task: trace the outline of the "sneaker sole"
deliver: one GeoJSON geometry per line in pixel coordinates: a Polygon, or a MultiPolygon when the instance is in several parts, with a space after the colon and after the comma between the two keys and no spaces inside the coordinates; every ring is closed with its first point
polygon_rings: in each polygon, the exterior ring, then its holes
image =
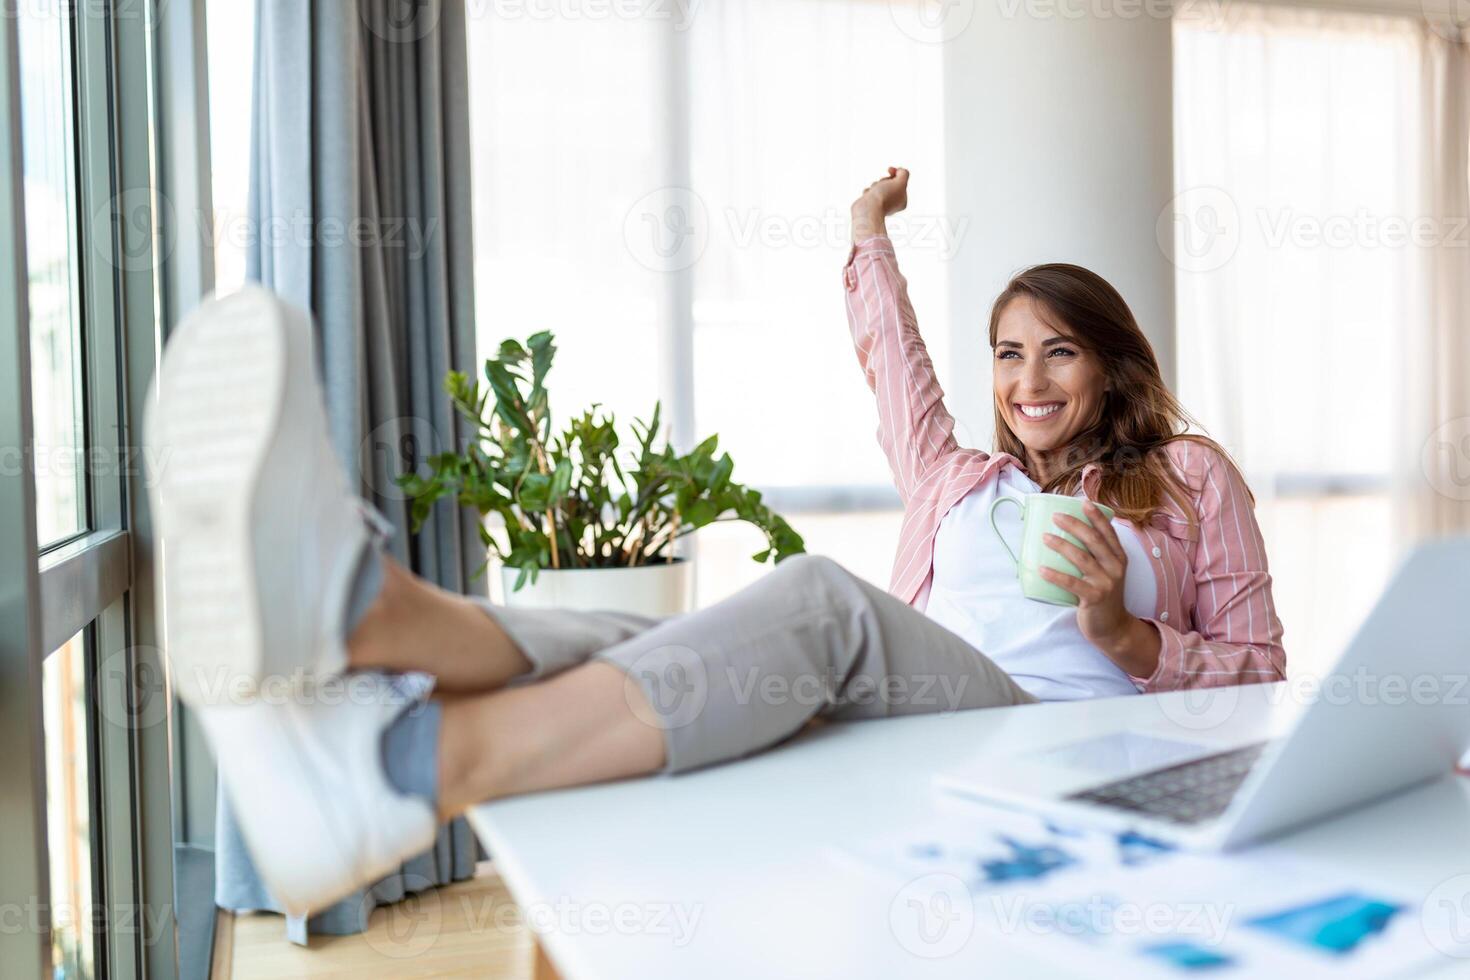
{"type": "Polygon", "coordinates": [[[154,512],[160,519],[163,543],[161,600],[166,596],[168,649],[182,697],[196,704],[256,691],[267,670],[258,581],[252,545],[252,505],[270,451],[282,423],[286,393],[289,339],[283,313],[263,292],[245,291],[212,303],[181,323],[172,336],[160,373],[152,439],[161,470],[153,485],[154,512]]]}

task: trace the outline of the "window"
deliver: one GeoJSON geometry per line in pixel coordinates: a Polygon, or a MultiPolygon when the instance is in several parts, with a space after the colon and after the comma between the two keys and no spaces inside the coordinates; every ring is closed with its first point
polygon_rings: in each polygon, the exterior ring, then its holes
{"type": "Polygon", "coordinates": [[[95,975],[95,906],[93,895],[90,775],[88,669],[84,634],[78,634],[47,659],[44,669],[43,690],[47,792],[47,826],[51,884],[53,980],[87,980],[95,975]]]}
{"type": "Polygon", "coordinates": [[[232,292],[244,283],[247,250],[253,234],[248,216],[251,124],[255,25],[255,0],[207,0],[208,116],[211,122],[209,155],[213,219],[214,286],[218,293],[232,292]]]}
{"type": "Polygon", "coordinates": [[[31,370],[38,537],[43,546],[79,533],[86,525],[85,481],[77,449],[84,444],[76,240],[77,216],[72,74],[73,70],[71,26],[58,1],[22,4],[18,21],[21,80],[21,115],[31,328],[31,370]]]}
{"type": "Polygon", "coordinates": [[[131,506],[144,494],[144,475],[129,420],[140,417],[156,348],[155,240],[149,19],[114,5],[31,0],[0,20],[0,77],[18,82],[18,92],[0,84],[20,104],[20,118],[0,132],[0,173],[9,185],[0,200],[0,297],[0,425],[0,507],[0,726],[7,805],[0,814],[0,840],[7,840],[0,903],[36,916],[36,926],[4,935],[5,975],[69,978],[133,974],[172,975],[174,936],[169,929],[109,928],[112,913],[172,907],[171,843],[154,847],[169,821],[141,817],[168,811],[169,784],[143,775],[170,758],[167,727],[103,721],[129,718],[130,680],[137,665],[156,667],[150,603],[133,603],[132,531],[144,517],[131,506]],[[28,447],[19,467],[15,447],[28,447]]]}
{"type": "MultiPolygon", "coordinates": [[[[73,76],[72,20],[59,1],[21,5],[17,22],[20,61],[21,127],[31,363],[31,388],[37,539],[42,549],[75,536],[87,528],[87,483],[81,450],[85,447],[82,334],[77,246],[77,183],[73,76]]],[[[95,975],[96,939],[91,924],[95,907],[92,870],[92,793],[85,651],[80,633],[46,658],[43,673],[42,723],[44,732],[48,855],[50,871],[53,977],[57,980],[88,980],[95,975]]]]}
{"type": "MultiPolygon", "coordinates": [[[[818,550],[885,584],[898,536],[897,498],[874,436],[876,413],[858,370],[846,326],[840,272],[848,250],[848,208],[853,197],[890,164],[905,164],[916,174],[908,213],[891,225],[936,361],[945,361],[945,267],[941,47],[915,38],[917,18],[897,18],[896,3],[754,0],[690,5],[647,5],[604,8],[604,15],[516,16],[504,5],[473,6],[469,23],[475,204],[476,287],[482,351],[545,328],[555,331],[560,351],[552,377],[553,408],[567,414],[598,401],[625,420],[646,416],[660,396],[677,445],[716,432],[736,463],[736,478],[761,488],[818,550]],[[876,61],[892,67],[880,77],[864,67],[876,61]]],[[[760,535],[740,524],[705,527],[697,537],[700,605],[727,595],[762,572],[748,557],[760,548],[760,535]]]]}
{"type": "Polygon", "coordinates": [[[1412,439],[1397,408],[1406,396],[1398,369],[1411,347],[1415,283],[1423,250],[1389,238],[1416,216],[1414,175],[1431,170],[1410,130],[1420,64],[1420,25],[1411,18],[1240,5],[1224,25],[1174,22],[1176,169],[1183,219],[1177,223],[1179,388],[1183,401],[1241,462],[1257,498],[1292,673],[1324,672],[1382,590],[1401,547],[1394,516],[1395,447],[1412,439]]]}

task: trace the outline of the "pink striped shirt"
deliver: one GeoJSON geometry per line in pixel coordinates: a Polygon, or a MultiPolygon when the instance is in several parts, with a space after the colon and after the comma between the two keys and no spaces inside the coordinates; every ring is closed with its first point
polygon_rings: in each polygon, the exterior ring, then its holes
{"type": "MultiPolygon", "coordinates": [[[[1142,692],[1281,680],[1286,675],[1281,623],[1275,613],[1263,540],[1245,486],[1236,470],[1218,453],[1199,443],[1178,439],[1164,447],[1192,501],[1196,523],[1193,527],[1171,498],[1146,526],[1133,525],[1153,562],[1158,598],[1152,622],[1162,639],[1158,665],[1150,676],[1132,678],[1142,692]]],[[[905,509],[889,591],[922,610],[927,604],[935,536],[948,509],[1006,464],[1025,469],[1015,456],[959,447],[953,435],[954,423],[923,342],[890,239],[878,235],[854,246],[844,271],[848,318],[860,366],[876,396],[879,417],[878,436],[905,509]]],[[[1088,464],[1082,475],[1082,492],[1094,499],[1101,474],[1097,464],[1088,464]]]]}

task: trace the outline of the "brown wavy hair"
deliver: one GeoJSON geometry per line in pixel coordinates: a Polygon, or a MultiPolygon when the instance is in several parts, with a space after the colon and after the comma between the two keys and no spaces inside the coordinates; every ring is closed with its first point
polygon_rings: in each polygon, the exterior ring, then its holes
{"type": "MultiPolygon", "coordinates": [[[[1188,489],[1181,485],[1164,447],[1173,441],[1186,440],[1208,446],[1235,467],[1230,455],[1214,439],[1185,431],[1192,425],[1199,427],[1165,384],[1153,349],[1121,295],[1103,278],[1083,267],[1064,263],[1034,265],[1015,275],[995,300],[990,316],[989,343],[995,349],[1000,318],[1006,306],[1018,296],[1032,296],[1042,317],[1061,334],[1097,358],[1109,383],[1097,421],[1068,444],[1064,469],[1041,488],[1043,492],[1076,495],[1084,468],[1095,461],[1101,468],[1098,499],[1135,524],[1146,524],[1172,497],[1192,525],[1197,523],[1188,489]]],[[[995,448],[1026,462],[1026,448],[1011,428],[1005,411],[995,403],[995,448]]]]}

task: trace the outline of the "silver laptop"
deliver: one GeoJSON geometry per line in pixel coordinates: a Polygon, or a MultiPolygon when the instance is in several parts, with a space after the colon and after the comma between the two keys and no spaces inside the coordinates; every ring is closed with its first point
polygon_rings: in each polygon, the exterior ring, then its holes
{"type": "Polygon", "coordinates": [[[1448,774],[1470,744],[1470,536],[1425,542],[1407,557],[1328,675],[1285,733],[1273,739],[1231,744],[1196,739],[1183,725],[1173,732],[1121,730],[1080,741],[1061,742],[1026,757],[982,757],[937,778],[944,788],[960,794],[1138,832],[1194,849],[1228,851],[1448,774]],[[1098,755],[1127,761],[1099,778],[1098,755]]]}

